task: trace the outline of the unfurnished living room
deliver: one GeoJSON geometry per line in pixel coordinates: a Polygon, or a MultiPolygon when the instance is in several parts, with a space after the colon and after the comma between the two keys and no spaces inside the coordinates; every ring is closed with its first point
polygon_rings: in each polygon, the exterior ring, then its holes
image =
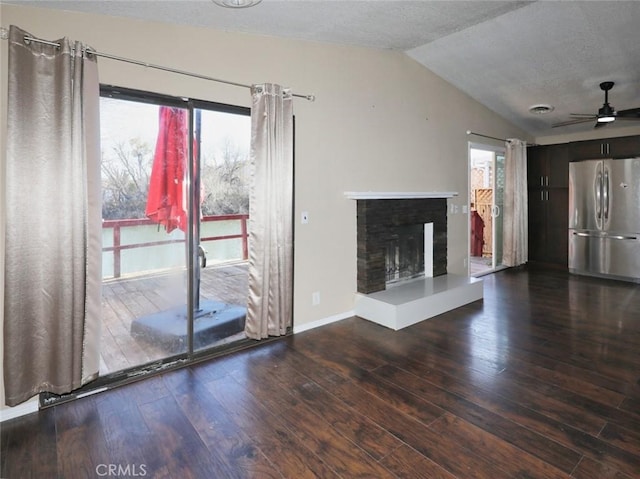
{"type": "Polygon", "coordinates": [[[640,72],[640,1],[372,1],[258,0],[77,1],[0,0],[0,91],[2,340],[0,344],[0,477],[316,478],[519,478],[628,479],[640,477],[640,72]]]}

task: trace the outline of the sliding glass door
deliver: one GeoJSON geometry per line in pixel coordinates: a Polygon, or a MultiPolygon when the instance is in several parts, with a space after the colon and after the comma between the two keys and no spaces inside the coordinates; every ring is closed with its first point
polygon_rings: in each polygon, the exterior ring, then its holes
{"type": "Polygon", "coordinates": [[[243,338],[247,288],[248,159],[250,135],[250,117],[247,109],[179,99],[141,92],[104,87],[101,105],[103,208],[103,322],[101,376],[179,358],[191,358],[198,352],[243,338]]]}

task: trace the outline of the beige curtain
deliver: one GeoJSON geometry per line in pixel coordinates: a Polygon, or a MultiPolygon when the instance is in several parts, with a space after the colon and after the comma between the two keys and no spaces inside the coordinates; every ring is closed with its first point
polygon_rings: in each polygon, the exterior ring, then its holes
{"type": "Polygon", "coordinates": [[[508,139],[506,143],[505,170],[504,210],[503,229],[503,264],[507,266],[516,266],[526,263],[528,259],[528,235],[527,182],[527,167],[526,142],[518,139],[508,139]]]}
{"type": "Polygon", "coordinates": [[[253,165],[253,183],[250,198],[249,243],[249,293],[245,331],[248,337],[254,339],[283,335],[292,324],[292,252],[293,172],[293,121],[292,98],[290,91],[277,85],[265,84],[252,87],[252,112],[251,160],[253,165]]]}
{"type": "Polygon", "coordinates": [[[59,47],[23,40],[27,33],[12,25],[9,40],[7,159],[5,192],[6,210],[6,225],[4,321],[4,379],[6,403],[11,406],[21,403],[39,392],[66,393],[95,378],[99,368],[101,261],[101,220],[99,122],[99,88],[96,59],[78,42],[72,43],[67,39],[57,40],[59,47]]]}

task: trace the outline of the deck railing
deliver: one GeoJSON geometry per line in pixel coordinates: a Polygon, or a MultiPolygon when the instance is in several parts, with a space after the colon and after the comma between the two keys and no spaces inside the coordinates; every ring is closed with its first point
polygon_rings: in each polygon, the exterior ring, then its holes
{"type": "MultiPolygon", "coordinates": [[[[121,278],[122,270],[122,252],[127,250],[147,248],[185,242],[185,238],[173,238],[162,240],[123,243],[122,233],[124,229],[148,226],[159,226],[151,220],[146,219],[135,219],[103,220],[103,230],[112,229],[112,246],[106,246],[102,248],[103,253],[113,252],[113,278],[121,278]]],[[[201,220],[201,235],[200,244],[211,242],[237,239],[241,240],[241,257],[225,259],[230,260],[241,259],[248,260],[248,233],[247,226],[248,214],[233,214],[228,215],[204,216],[201,220]],[[209,236],[202,236],[202,231],[206,229],[205,224],[222,221],[233,222],[239,222],[239,232],[230,234],[224,234],[209,236]]]]}

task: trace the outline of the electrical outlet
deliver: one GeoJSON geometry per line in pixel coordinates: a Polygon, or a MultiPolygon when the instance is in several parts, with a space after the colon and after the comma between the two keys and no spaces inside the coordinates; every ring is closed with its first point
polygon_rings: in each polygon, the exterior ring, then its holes
{"type": "Polygon", "coordinates": [[[320,303],[320,292],[315,292],[313,293],[312,294],[312,305],[315,306],[319,305],[320,303]]]}

